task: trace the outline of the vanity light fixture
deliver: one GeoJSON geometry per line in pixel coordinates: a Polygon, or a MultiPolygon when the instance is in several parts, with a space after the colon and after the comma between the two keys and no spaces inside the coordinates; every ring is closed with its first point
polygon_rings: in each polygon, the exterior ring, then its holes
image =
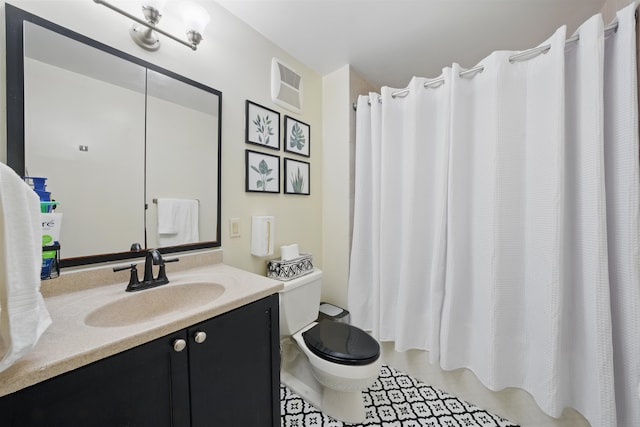
{"type": "Polygon", "coordinates": [[[95,3],[102,5],[134,21],[135,21],[129,32],[132,38],[138,45],[147,50],[154,51],[160,48],[160,41],[157,33],[161,34],[174,40],[196,51],[198,45],[202,40],[202,34],[210,19],[209,15],[204,8],[194,3],[186,3],[181,6],[181,12],[182,18],[187,29],[186,34],[188,40],[184,40],[169,33],[157,27],[161,17],[164,5],[167,0],[144,0],[144,4],[142,8],[144,19],[139,18],[104,0],[94,0],[95,3]]]}

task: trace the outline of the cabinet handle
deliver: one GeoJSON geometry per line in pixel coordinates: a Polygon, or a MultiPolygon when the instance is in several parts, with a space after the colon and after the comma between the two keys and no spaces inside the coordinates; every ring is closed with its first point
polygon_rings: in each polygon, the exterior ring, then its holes
{"type": "Polygon", "coordinates": [[[207,336],[205,332],[203,331],[199,331],[194,334],[194,339],[196,343],[200,344],[204,342],[206,340],[207,336]]]}
{"type": "Polygon", "coordinates": [[[183,339],[175,339],[173,343],[173,348],[176,352],[180,352],[184,350],[186,347],[186,341],[183,339]]]}

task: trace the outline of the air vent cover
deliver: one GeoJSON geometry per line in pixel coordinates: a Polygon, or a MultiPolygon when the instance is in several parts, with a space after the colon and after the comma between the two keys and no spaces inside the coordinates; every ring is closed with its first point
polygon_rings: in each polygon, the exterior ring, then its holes
{"type": "Polygon", "coordinates": [[[290,67],[277,58],[273,58],[271,69],[271,95],[273,102],[287,109],[299,114],[302,113],[302,77],[290,67]]]}

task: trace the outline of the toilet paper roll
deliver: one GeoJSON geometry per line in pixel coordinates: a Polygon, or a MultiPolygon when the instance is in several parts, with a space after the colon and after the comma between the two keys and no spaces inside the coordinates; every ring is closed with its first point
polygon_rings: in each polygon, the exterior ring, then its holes
{"type": "Polygon", "coordinates": [[[281,246],[280,251],[281,249],[281,259],[284,261],[288,261],[299,257],[299,251],[298,244],[290,244],[292,245],[285,246],[281,246]]]}

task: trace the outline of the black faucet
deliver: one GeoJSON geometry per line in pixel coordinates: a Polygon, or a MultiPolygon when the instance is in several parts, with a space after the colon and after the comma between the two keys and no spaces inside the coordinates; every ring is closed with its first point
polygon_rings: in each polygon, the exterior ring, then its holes
{"type": "Polygon", "coordinates": [[[165,271],[164,259],[160,253],[157,249],[149,249],[146,254],[145,259],[144,276],[142,284],[146,284],[153,286],[157,286],[168,283],[165,271]],[[159,265],[159,270],[158,275],[155,279],[153,276],[153,265],[159,265]]]}
{"type": "Polygon", "coordinates": [[[154,287],[169,283],[169,281],[166,275],[165,262],[171,262],[180,261],[176,258],[167,260],[164,260],[158,249],[151,249],[146,252],[145,258],[144,275],[142,282],[139,282],[136,263],[129,266],[113,268],[113,272],[127,269],[131,269],[131,273],[129,283],[126,289],[127,292],[137,291],[154,287]],[[159,268],[157,277],[153,278],[153,265],[158,265],[159,268]]]}

